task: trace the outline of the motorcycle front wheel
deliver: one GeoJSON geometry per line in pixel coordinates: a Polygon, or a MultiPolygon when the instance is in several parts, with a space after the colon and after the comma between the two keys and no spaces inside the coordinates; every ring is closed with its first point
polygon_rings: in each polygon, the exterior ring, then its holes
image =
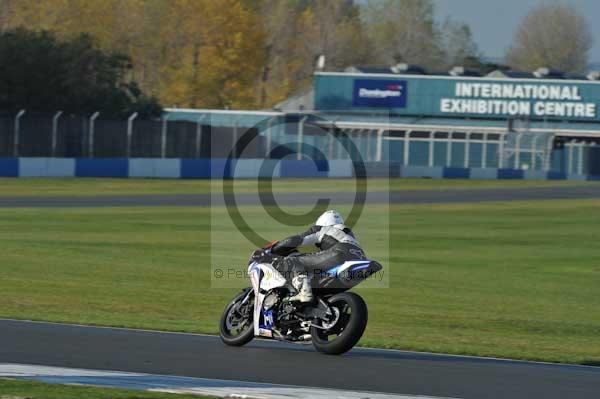
{"type": "Polygon", "coordinates": [[[224,311],[220,321],[220,335],[221,339],[226,345],[233,346],[243,346],[252,340],[254,336],[253,318],[254,302],[254,292],[248,289],[238,294],[227,306],[224,311]],[[242,303],[248,292],[250,295],[246,303],[242,303]]]}
{"type": "Polygon", "coordinates": [[[363,299],[357,294],[350,292],[344,292],[327,299],[329,304],[339,315],[334,325],[327,329],[311,327],[311,332],[312,342],[317,351],[328,354],[337,355],[344,353],[353,348],[362,336],[366,327],[368,319],[368,311],[367,306],[363,299]]]}

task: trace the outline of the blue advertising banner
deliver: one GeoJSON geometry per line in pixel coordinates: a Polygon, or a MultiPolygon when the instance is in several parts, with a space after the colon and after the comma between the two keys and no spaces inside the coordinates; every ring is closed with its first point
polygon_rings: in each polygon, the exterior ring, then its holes
{"type": "Polygon", "coordinates": [[[384,80],[362,79],[354,79],[353,106],[370,107],[405,108],[407,99],[407,80],[384,80]]]}

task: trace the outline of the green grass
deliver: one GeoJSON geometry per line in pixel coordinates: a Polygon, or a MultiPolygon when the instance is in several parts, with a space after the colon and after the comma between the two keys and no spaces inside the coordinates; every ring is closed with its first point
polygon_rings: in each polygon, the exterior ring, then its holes
{"type": "MultiPolygon", "coordinates": [[[[0,178],[0,196],[74,196],[172,194],[199,194],[222,189],[221,182],[205,180],[157,179],[121,179],[65,178],[61,179],[43,178],[0,178]]],[[[588,182],[562,181],[490,180],[470,180],[394,179],[372,179],[368,182],[372,190],[428,190],[474,188],[526,187],[571,186],[593,184],[588,182]]],[[[274,191],[283,192],[313,192],[352,191],[355,187],[354,179],[319,179],[315,180],[301,179],[273,180],[274,191]]],[[[235,180],[235,189],[241,192],[256,192],[258,184],[256,180],[235,180]]]]}
{"type": "Polygon", "coordinates": [[[172,394],[125,390],[117,389],[50,384],[12,379],[0,378],[0,398],[9,398],[14,399],[18,398],[41,399],[149,399],[209,399],[205,396],[172,394]]]}
{"type": "MultiPolygon", "coordinates": [[[[370,311],[369,324],[361,345],[416,350],[588,364],[600,362],[600,244],[600,200],[576,200],[470,204],[391,206],[391,254],[385,265],[390,288],[356,290],[366,298],[370,311]]],[[[212,248],[213,261],[242,267],[252,248],[233,231],[223,209],[213,208],[212,241],[209,235],[211,209],[185,207],[159,208],[44,209],[0,209],[0,317],[4,317],[193,332],[216,333],[219,313],[237,290],[211,287],[211,263],[208,256],[212,248]],[[231,249],[231,242],[240,244],[231,249]]],[[[378,232],[387,215],[385,207],[371,208],[356,230],[370,257],[377,259],[385,257],[386,237],[378,232]]],[[[301,228],[280,228],[266,220],[258,207],[243,207],[248,220],[270,238],[279,238],[301,228]]],[[[243,278],[237,284],[248,284],[243,278]]]]}

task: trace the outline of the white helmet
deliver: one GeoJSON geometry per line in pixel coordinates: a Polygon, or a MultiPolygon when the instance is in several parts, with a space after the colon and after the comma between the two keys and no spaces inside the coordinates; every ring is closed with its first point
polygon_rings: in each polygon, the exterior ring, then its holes
{"type": "Polygon", "coordinates": [[[325,226],[344,225],[344,220],[340,213],[334,210],[328,210],[319,217],[316,222],[316,226],[320,226],[324,227],[325,226]]]}

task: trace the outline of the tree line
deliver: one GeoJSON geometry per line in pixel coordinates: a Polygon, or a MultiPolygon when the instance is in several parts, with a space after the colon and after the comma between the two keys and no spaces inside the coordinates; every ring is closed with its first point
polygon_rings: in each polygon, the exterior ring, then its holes
{"type": "MultiPolygon", "coordinates": [[[[0,0],[0,32],[22,27],[29,30],[50,32],[60,41],[78,41],[82,34],[107,54],[122,54],[127,61],[120,67],[119,80],[132,85],[130,91],[147,94],[143,101],[156,97],[165,106],[200,108],[269,108],[311,83],[316,57],[325,55],[327,70],[339,70],[351,65],[390,65],[401,62],[421,65],[431,71],[446,71],[454,65],[485,68],[468,24],[446,18],[441,21],[435,15],[434,0],[374,0],[358,3],[352,0],[43,0],[0,0]]],[[[507,59],[513,67],[550,66],[546,61],[550,57],[543,54],[533,60],[526,56],[531,52],[531,36],[523,26],[507,59]]],[[[571,15],[570,24],[575,24],[580,28],[564,31],[569,37],[586,35],[585,20],[568,7],[554,4],[553,18],[563,22],[571,15]]],[[[586,61],[590,38],[584,39],[571,54],[552,53],[552,57],[575,60],[558,64],[578,71],[586,61]]],[[[542,28],[538,36],[548,36],[542,28]]]]}
{"type": "Polygon", "coordinates": [[[137,112],[142,117],[160,116],[162,109],[157,100],[144,95],[136,83],[126,79],[126,75],[131,68],[129,57],[118,53],[104,52],[97,48],[89,34],[81,34],[67,40],[60,41],[52,34],[46,31],[36,32],[17,28],[0,33],[0,110],[13,111],[23,108],[33,111],[56,111],[61,110],[68,113],[81,113],[88,114],[100,110],[104,116],[125,116],[137,112]]]}

